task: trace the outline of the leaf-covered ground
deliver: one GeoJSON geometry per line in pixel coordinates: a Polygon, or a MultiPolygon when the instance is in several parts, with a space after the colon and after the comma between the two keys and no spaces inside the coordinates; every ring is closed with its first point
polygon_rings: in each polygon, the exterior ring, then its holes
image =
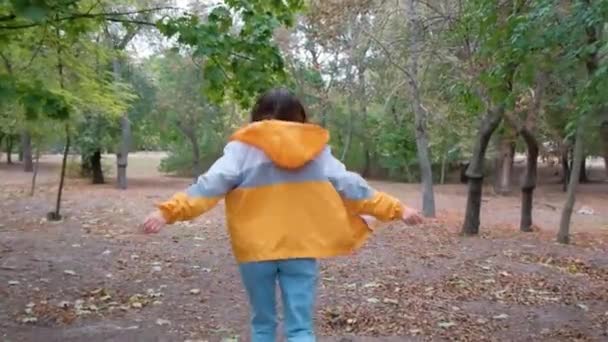
{"type": "MultiPolygon", "coordinates": [[[[247,324],[248,308],[225,232],[222,206],[194,222],[179,224],[156,236],[143,236],[138,231],[138,225],[153,203],[184,187],[188,181],[154,176],[133,181],[130,190],[122,192],[107,186],[93,186],[70,179],[63,206],[66,220],[55,224],[42,219],[51,206],[55,190],[52,185],[42,185],[34,198],[27,197],[24,183],[3,181],[15,173],[0,170],[0,277],[0,337],[5,341],[190,341],[248,340],[247,324]]],[[[376,338],[387,341],[422,340],[495,341],[608,341],[608,243],[606,186],[602,183],[603,193],[591,189],[579,197],[594,209],[594,215],[575,215],[575,245],[563,246],[553,243],[553,221],[560,194],[542,193],[537,204],[540,230],[525,235],[513,228],[517,220],[517,196],[506,198],[487,197],[484,214],[486,225],[480,238],[458,237],[458,212],[462,210],[464,189],[453,186],[439,189],[438,201],[443,210],[439,221],[414,230],[395,224],[380,229],[367,246],[356,255],[323,262],[317,316],[318,331],[323,340],[365,340],[376,338]]],[[[377,183],[378,187],[389,190],[405,200],[417,197],[416,187],[377,183]]]]}

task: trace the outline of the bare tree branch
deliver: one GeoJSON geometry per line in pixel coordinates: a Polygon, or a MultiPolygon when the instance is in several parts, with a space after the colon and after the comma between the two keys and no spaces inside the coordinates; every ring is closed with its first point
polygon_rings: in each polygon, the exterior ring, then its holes
{"type": "Polygon", "coordinates": [[[41,22],[36,22],[18,25],[0,26],[0,30],[12,30],[29,28],[39,26],[46,23],[51,23],[82,19],[86,19],[103,18],[108,21],[146,25],[156,25],[153,23],[139,20],[122,18],[116,18],[116,16],[125,16],[129,15],[147,13],[171,9],[176,10],[179,8],[171,7],[154,7],[156,8],[151,8],[134,11],[116,12],[90,13],[75,13],[69,16],[57,18],[41,22]]]}
{"type": "Polygon", "coordinates": [[[414,78],[407,69],[398,63],[394,61],[392,55],[388,49],[381,41],[371,34],[365,31],[363,31],[367,36],[371,38],[384,52],[387,59],[389,63],[401,71],[406,77],[410,79],[410,81],[416,81],[414,78]]]}
{"type": "Polygon", "coordinates": [[[9,59],[8,58],[4,53],[0,51],[0,56],[2,59],[4,63],[6,69],[9,74],[12,74],[12,66],[9,59]]]}

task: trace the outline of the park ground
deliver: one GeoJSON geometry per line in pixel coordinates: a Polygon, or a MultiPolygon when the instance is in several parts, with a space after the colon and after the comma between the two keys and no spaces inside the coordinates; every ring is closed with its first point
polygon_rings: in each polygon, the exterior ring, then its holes
{"type": "MultiPolygon", "coordinates": [[[[581,186],[573,220],[571,246],[553,243],[564,198],[552,169],[545,168],[535,201],[535,232],[518,233],[519,196],[496,197],[489,188],[484,195],[480,237],[458,236],[466,199],[466,186],[455,184],[436,187],[439,219],[416,229],[394,224],[379,229],[371,241],[354,256],[322,262],[316,324],[322,341],[422,341],[427,340],[496,341],[608,341],[608,183],[599,181],[581,186]]],[[[130,158],[130,190],[114,190],[112,178],[108,185],[94,186],[81,179],[68,179],[62,209],[64,221],[51,223],[43,219],[54,203],[58,173],[58,157],[43,157],[36,196],[29,197],[30,175],[21,172],[21,165],[0,166],[0,341],[248,341],[246,300],[229,246],[222,205],[194,222],[178,224],[153,237],[140,234],[139,225],[154,203],[187,186],[190,180],[163,176],[156,171],[158,154],[137,154],[130,158]]],[[[376,187],[390,192],[408,203],[418,205],[419,185],[373,182],[376,187]]],[[[592,177],[604,178],[599,170],[592,177]]]]}

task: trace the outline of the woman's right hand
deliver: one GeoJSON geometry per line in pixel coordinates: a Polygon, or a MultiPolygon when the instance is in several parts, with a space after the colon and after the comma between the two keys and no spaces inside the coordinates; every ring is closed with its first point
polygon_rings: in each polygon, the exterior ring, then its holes
{"type": "Polygon", "coordinates": [[[404,207],[403,211],[402,220],[406,225],[411,226],[415,226],[423,223],[424,219],[422,215],[416,210],[408,207],[404,207]]]}
{"type": "Polygon", "coordinates": [[[156,210],[147,216],[145,220],[143,225],[143,229],[144,233],[149,234],[158,233],[166,224],[166,220],[160,211],[156,210]]]}

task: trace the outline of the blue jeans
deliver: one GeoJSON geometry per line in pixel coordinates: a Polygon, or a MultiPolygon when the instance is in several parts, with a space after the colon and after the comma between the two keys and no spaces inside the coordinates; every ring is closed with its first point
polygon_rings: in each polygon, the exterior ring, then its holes
{"type": "Polygon", "coordinates": [[[315,342],[313,322],[314,307],[317,278],[317,262],[313,259],[289,259],[289,260],[246,263],[239,266],[244,285],[248,294],[252,312],[251,323],[252,342],[276,342],[277,315],[276,310],[276,286],[277,280],[280,287],[284,311],[284,323],[287,342],[315,342]]]}

